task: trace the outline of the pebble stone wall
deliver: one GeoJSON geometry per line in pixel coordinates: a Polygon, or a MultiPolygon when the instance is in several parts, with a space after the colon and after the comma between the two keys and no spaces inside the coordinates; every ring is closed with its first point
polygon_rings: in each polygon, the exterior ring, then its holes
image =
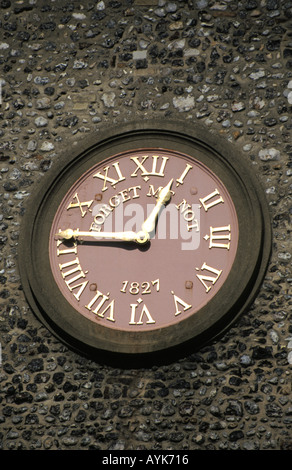
{"type": "Polygon", "coordinates": [[[291,213],[292,0],[173,0],[0,0],[0,295],[0,447],[4,450],[185,450],[292,450],[291,364],[292,358],[291,289],[291,213]],[[25,300],[17,265],[18,241],[26,203],[38,182],[50,172],[61,153],[105,127],[120,123],[153,118],[177,120],[205,126],[207,131],[231,141],[241,157],[251,162],[268,201],[273,229],[273,244],[271,258],[263,285],[250,310],[219,340],[171,363],[139,368],[118,368],[79,356],[60,343],[34,316],[25,300]]]}

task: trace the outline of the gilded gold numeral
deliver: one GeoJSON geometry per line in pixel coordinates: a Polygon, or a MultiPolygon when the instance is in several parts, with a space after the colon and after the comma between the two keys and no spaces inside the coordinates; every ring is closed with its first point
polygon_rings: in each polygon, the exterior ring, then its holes
{"type": "Polygon", "coordinates": [[[75,282],[83,278],[85,278],[88,271],[83,271],[80,265],[78,256],[75,259],[65,263],[59,264],[59,268],[62,276],[65,281],[65,283],[71,293],[75,288],[79,288],[77,292],[73,294],[75,298],[79,301],[80,297],[89,281],[84,281],[75,285],[71,285],[75,282]],[[69,279],[65,279],[69,276],[76,273],[76,275],[69,279]],[[72,269],[67,270],[63,272],[63,270],[72,267],[72,269]]]}
{"type": "Polygon", "coordinates": [[[129,285],[129,281],[123,281],[123,286],[120,292],[124,293],[128,292],[133,295],[140,294],[142,295],[147,294],[151,294],[151,286],[155,286],[156,284],[156,291],[159,292],[160,287],[160,283],[159,279],[154,280],[156,281],[150,281],[152,282],[145,281],[140,284],[136,281],[132,282],[129,285]]]}
{"type": "MultiPolygon", "coordinates": [[[[63,242],[61,240],[57,240],[57,256],[69,254],[77,254],[77,244],[75,241],[74,244],[71,248],[62,249],[59,249],[59,247],[63,242]]],[[[61,230],[58,231],[61,232],[61,230]]]]}
{"type": "Polygon", "coordinates": [[[153,324],[156,322],[155,321],[152,317],[146,305],[144,304],[141,310],[140,315],[138,321],[136,321],[136,310],[139,305],[142,301],[143,300],[139,298],[137,302],[139,303],[135,304],[130,304],[131,310],[131,316],[130,320],[129,325],[143,325],[143,319],[144,315],[146,319],[146,324],[153,324]]]}
{"type": "Polygon", "coordinates": [[[81,266],[80,266],[78,257],[77,256],[74,260],[61,264],[59,264],[59,268],[62,272],[64,268],[70,267],[75,265],[76,266],[72,269],[63,273],[63,272],[61,273],[63,278],[67,277],[67,276],[72,274],[78,271],[81,271],[81,266]]]}
{"type": "Polygon", "coordinates": [[[209,240],[209,248],[224,248],[228,250],[229,250],[230,246],[231,235],[230,231],[231,229],[229,224],[228,226],[216,227],[210,227],[210,235],[206,235],[204,238],[205,240],[209,240]],[[228,240],[228,243],[218,243],[218,240],[228,240]],[[230,232],[228,233],[221,233],[223,232],[230,232]]]}
{"type": "Polygon", "coordinates": [[[104,318],[105,313],[109,310],[109,315],[106,319],[110,321],[115,322],[114,315],[114,308],[115,300],[112,300],[102,311],[102,308],[106,302],[110,299],[109,294],[103,294],[99,291],[97,290],[95,295],[90,302],[84,307],[88,309],[88,310],[102,318],[104,318]],[[96,305],[96,303],[99,299],[99,301],[96,305]]]}
{"type": "Polygon", "coordinates": [[[190,304],[188,304],[176,295],[175,294],[172,290],[171,293],[173,295],[173,299],[174,301],[176,310],[174,314],[176,316],[182,313],[182,309],[181,311],[178,306],[180,304],[181,307],[183,307],[183,311],[185,311],[191,308],[193,306],[190,304]]]}
{"type": "Polygon", "coordinates": [[[199,199],[203,207],[206,212],[212,207],[220,203],[225,203],[221,195],[220,197],[219,193],[218,189],[214,189],[216,190],[205,197],[199,199]],[[216,196],[219,195],[219,197],[215,199],[215,195],[216,196]]]}
{"type": "Polygon", "coordinates": [[[149,178],[149,176],[157,176],[164,177],[164,172],[166,164],[169,158],[164,156],[162,157],[155,155],[151,157],[147,155],[146,155],[142,157],[140,162],[140,157],[131,157],[131,160],[136,164],[136,168],[135,170],[131,175],[131,177],[136,177],[139,170],[141,171],[142,178],[143,176],[146,182],[149,178]],[[147,160],[147,164],[149,158],[151,162],[151,158],[152,158],[152,165],[151,169],[147,170],[144,165],[144,164],[147,160]],[[160,168],[158,169],[157,170],[158,159],[160,163],[160,168]],[[162,159],[162,161],[159,160],[162,159]]]}
{"type": "Polygon", "coordinates": [[[93,200],[84,202],[81,202],[79,198],[77,191],[73,197],[73,201],[75,198],[77,202],[70,202],[67,208],[67,210],[72,209],[70,208],[75,208],[79,207],[81,214],[82,218],[83,217],[86,215],[87,211],[82,208],[87,206],[88,210],[93,202],[93,200]]]}
{"type": "Polygon", "coordinates": [[[92,176],[95,178],[98,178],[104,181],[104,185],[103,186],[102,191],[106,191],[108,188],[106,184],[107,184],[108,181],[115,189],[115,185],[120,182],[126,179],[122,174],[122,173],[119,166],[119,162],[116,162],[111,166],[115,168],[115,172],[118,177],[118,179],[114,179],[114,178],[108,176],[110,166],[108,166],[103,169],[104,173],[99,172],[92,176]]]}
{"type": "Polygon", "coordinates": [[[176,179],[176,184],[177,188],[178,186],[183,184],[184,182],[184,180],[186,176],[192,167],[191,165],[187,164],[185,169],[179,178],[176,179]]]}
{"type": "MultiPolygon", "coordinates": [[[[223,270],[219,270],[209,266],[204,262],[201,268],[202,272],[204,270],[211,272],[210,273],[216,274],[212,276],[203,274],[197,275],[197,277],[203,285],[205,287],[206,293],[208,293],[213,285],[216,283],[220,276],[223,270]],[[211,283],[211,285],[206,284],[206,282],[211,283]]],[[[199,267],[195,269],[199,271],[199,267]]]]}
{"type": "Polygon", "coordinates": [[[86,287],[88,283],[88,281],[85,281],[83,282],[71,287],[70,291],[72,292],[74,288],[79,288],[79,289],[75,295],[75,293],[73,294],[75,298],[79,301],[80,301],[80,297],[86,287]]]}

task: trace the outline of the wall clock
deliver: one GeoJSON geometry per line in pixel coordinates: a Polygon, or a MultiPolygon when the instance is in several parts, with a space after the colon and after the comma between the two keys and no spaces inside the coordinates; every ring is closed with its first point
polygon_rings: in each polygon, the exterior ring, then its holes
{"type": "Polygon", "coordinates": [[[24,291],[33,310],[41,321],[59,338],[77,351],[101,359],[105,355],[126,355],[139,358],[143,355],[169,353],[180,348],[186,352],[189,346],[196,347],[213,338],[230,326],[252,301],[262,281],[268,262],[271,243],[270,223],[265,198],[250,168],[229,144],[198,129],[175,123],[146,123],[113,129],[62,158],[31,199],[26,212],[19,252],[20,270],[24,291]]]}

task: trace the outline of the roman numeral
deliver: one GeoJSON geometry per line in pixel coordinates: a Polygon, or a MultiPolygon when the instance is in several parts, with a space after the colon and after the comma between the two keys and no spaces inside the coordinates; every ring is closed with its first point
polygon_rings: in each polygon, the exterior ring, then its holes
{"type": "Polygon", "coordinates": [[[67,208],[67,210],[72,209],[70,208],[75,208],[79,207],[79,208],[81,212],[81,216],[83,217],[86,215],[87,211],[82,209],[87,206],[88,210],[93,202],[93,200],[84,202],[80,202],[80,200],[77,192],[73,197],[74,200],[75,198],[77,202],[70,202],[70,203],[67,208]]]}
{"type": "MultiPolygon", "coordinates": [[[[107,183],[110,183],[115,189],[115,185],[120,182],[126,179],[125,178],[124,176],[123,176],[119,166],[119,162],[115,162],[112,166],[114,169],[115,177],[118,176],[118,179],[113,178],[108,176],[110,168],[110,166],[108,166],[103,169],[104,173],[99,172],[92,176],[95,178],[98,178],[104,181],[104,185],[103,186],[102,191],[106,191],[108,188],[107,183]]],[[[112,175],[112,170],[111,173],[112,175]]]]}
{"type": "MultiPolygon", "coordinates": [[[[57,240],[57,256],[68,254],[77,254],[77,244],[75,241],[72,248],[60,249],[59,250],[59,246],[63,243],[61,240],[57,240]]],[[[59,231],[61,231],[60,229],[59,231]]]]}
{"type": "MultiPolygon", "coordinates": [[[[213,285],[216,283],[220,276],[223,270],[219,270],[209,266],[204,262],[201,268],[202,272],[204,270],[211,272],[210,273],[216,274],[212,276],[203,274],[197,275],[197,277],[203,285],[205,287],[206,293],[208,293],[213,285]],[[206,283],[206,282],[211,283],[211,285],[207,284],[206,283]]],[[[198,271],[200,269],[196,268],[197,272],[198,271]]]]}
{"type": "Polygon", "coordinates": [[[164,177],[164,172],[166,164],[168,160],[168,157],[163,156],[165,157],[156,156],[154,155],[150,157],[146,155],[142,157],[140,162],[140,157],[131,157],[131,161],[132,159],[136,165],[136,169],[135,170],[131,175],[131,177],[135,177],[138,176],[138,171],[141,171],[141,176],[143,176],[146,182],[149,178],[149,176],[157,176],[164,177]],[[151,157],[152,159],[152,167],[149,167],[149,170],[146,169],[144,165],[145,162],[151,162],[151,157]],[[159,170],[157,167],[159,166],[158,164],[158,159],[160,164],[159,170]]]}
{"type": "MultiPolygon", "coordinates": [[[[59,268],[62,276],[65,281],[65,283],[71,293],[75,288],[79,288],[78,292],[73,294],[75,298],[79,301],[80,297],[84,290],[88,282],[89,281],[85,281],[73,286],[72,284],[80,279],[85,278],[88,271],[83,272],[83,271],[80,265],[78,257],[73,260],[62,264],[59,264],[59,268]],[[69,276],[76,273],[76,275],[69,279],[65,279],[69,276]],[[71,267],[73,268],[63,272],[63,270],[71,267]]],[[[66,251],[68,250],[63,250],[66,251]]]]}
{"type": "Polygon", "coordinates": [[[109,315],[106,319],[110,321],[115,322],[114,315],[114,308],[115,300],[113,300],[106,306],[104,310],[100,311],[104,305],[109,299],[109,293],[107,294],[106,295],[97,290],[96,294],[93,298],[85,307],[86,308],[91,311],[95,314],[102,318],[104,318],[105,313],[109,310],[109,315]],[[99,299],[99,302],[95,305],[96,303],[99,299]],[[94,304],[95,306],[93,309],[94,304]]]}
{"type": "Polygon", "coordinates": [[[79,288],[79,290],[75,293],[73,294],[75,298],[79,301],[80,299],[80,297],[87,285],[89,281],[85,281],[81,283],[80,283],[69,288],[72,293],[73,289],[79,288]]]}
{"type": "Polygon", "coordinates": [[[209,240],[209,248],[224,248],[228,250],[229,250],[230,246],[231,235],[230,230],[230,225],[226,226],[218,227],[210,227],[210,235],[206,235],[204,238],[205,240],[209,240]],[[227,240],[230,242],[226,243],[220,243],[216,242],[219,240],[227,240]],[[228,233],[221,233],[223,232],[230,232],[228,233]]]}
{"type": "Polygon", "coordinates": [[[143,299],[138,299],[138,304],[133,304],[129,305],[131,306],[131,318],[129,324],[130,325],[143,325],[143,316],[145,315],[147,324],[153,324],[156,322],[155,321],[152,317],[146,305],[144,304],[141,311],[140,316],[138,321],[136,323],[136,310],[138,306],[139,303],[141,303],[143,299]]]}
{"type": "Polygon", "coordinates": [[[177,296],[175,294],[173,291],[171,291],[175,305],[176,310],[174,315],[176,316],[182,313],[182,309],[181,311],[178,307],[178,303],[179,304],[183,307],[183,311],[185,311],[191,308],[193,306],[189,304],[188,304],[181,299],[177,296]]]}
{"type": "Polygon", "coordinates": [[[219,196],[219,198],[214,199],[219,193],[218,189],[214,189],[216,190],[205,197],[199,199],[203,207],[206,212],[212,207],[222,202],[223,204],[224,202],[222,196],[219,196]],[[210,201],[209,203],[207,202],[210,201]]]}
{"type": "Polygon", "coordinates": [[[74,260],[61,264],[59,264],[59,267],[60,271],[64,271],[62,270],[68,267],[75,266],[74,268],[69,270],[65,272],[61,272],[62,276],[64,279],[68,276],[79,271],[81,272],[82,271],[81,266],[80,266],[78,257],[77,256],[74,260]]]}
{"type": "Polygon", "coordinates": [[[183,184],[184,183],[184,179],[189,171],[190,171],[191,168],[192,170],[192,166],[188,164],[187,164],[185,169],[179,178],[176,179],[176,184],[177,188],[178,186],[183,184]]]}

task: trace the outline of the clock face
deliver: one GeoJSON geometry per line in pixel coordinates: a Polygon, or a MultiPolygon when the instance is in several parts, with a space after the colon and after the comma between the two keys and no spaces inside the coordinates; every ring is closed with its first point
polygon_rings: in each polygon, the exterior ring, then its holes
{"type": "Polygon", "coordinates": [[[57,209],[50,232],[49,245],[50,264],[54,279],[61,293],[76,311],[91,322],[112,329],[134,332],[150,331],[176,324],[200,311],[218,292],[228,277],[236,255],[238,243],[238,222],[235,208],[227,189],[214,173],[194,157],[170,150],[157,148],[142,148],[120,153],[93,166],[72,185],[57,209]],[[75,234],[70,238],[66,236],[68,228],[75,234]],[[163,201],[163,187],[167,195],[163,201]]]}
{"type": "Polygon", "coordinates": [[[152,354],[167,357],[174,351],[191,351],[225,331],[252,302],[264,276],[270,254],[271,240],[269,216],[265,199],[258,182],[242,157],[223,141],[212,137],[196,126],[195,130],[177,123],[143,123],[121,128],[112,128],[80,146],[53,168],[31,197],[26,212],[19,243],[19,266],[24,292],[34,313],[64,343],[79,352],[105,360],[110,356],[144,357],[152,354]]]}

